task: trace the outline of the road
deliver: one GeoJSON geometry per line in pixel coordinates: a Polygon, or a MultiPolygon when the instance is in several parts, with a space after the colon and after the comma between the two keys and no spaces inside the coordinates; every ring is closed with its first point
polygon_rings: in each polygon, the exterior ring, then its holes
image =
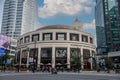
{"type": "Polygon", "coordinates": [[[120,80],[120,75],[118,74],[114,74],[100,73],[89,73],[91,72],[87,73],[88,72],[84,73],[85,72],[79,73],[70,73],[66,72],[62,73],[58,73],[56,76],[56,74],[44,73],[32,73],[28,72],[30,73],[0,73],[0,80],[120,80]]]}

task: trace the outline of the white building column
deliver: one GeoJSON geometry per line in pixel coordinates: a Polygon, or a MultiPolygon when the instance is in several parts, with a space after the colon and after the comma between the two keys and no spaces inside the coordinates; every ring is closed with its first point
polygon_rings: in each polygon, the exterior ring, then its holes
{"type": "Polygon", "coordinates": [[[70,33],[67,33],[67,41],[69,41],[70,37],[69,39],[70,33]]]}
{"type": "Polygon", "coordinates": [[[70,47],[68,45],[67,50],[67,68],[70,69],[70,47]]]}
{"type": "Polygon", "coordinates": [[[82,42],[82,38],[80,33],[79,36],[79,41],[82,42]]]}
{"type": "Polygon", "coordinates": [[[90,60],[89,58],[90,62],[89,60],[91,67],[91,71],[93,68],[93,61],[92,56],[93,58],[92,54],[92,50],[90,49],[89,48],[90,52],[90,60]]]}
{"type": "Polygon", "coordinates": [[[32,42],[32,35],[30,33],[30,42],[32,42]]]}
{"type": "MultiPolygon", "coordinates": [[[[31,52],[27,51],[27,69],[29,66],[29,53],[31,52]]],[[[27,49],[26,48],[26,50],[27,50],[27,49]]]]}
{"type": "MultiPolygon", "coordinates": [[[[20,59],[19,64],[19,68],[21,68],[21,64],[22,58],[22,47],[20,50],[20,59]]],[[[20,72],[20,69],[19,70],[20,72]]]]}
{"type": "Polygon", "coordinates": [[[83,56],[83,48],[81,46],[81,69],[83,70],[84,69],[84,65],[83,56]]]}
{"type": "Polygon", "coordinates": [[[43,33],[42,32],[39,33],[39,35],[40,33],[39,38],[40,36],[39,41],[42,41],[43,37],[43,33]]]}
{"type": "Polygon", "coordinates": [[[55,68],[55,46],[53,46],[52,49],[52,68],[55,68]]]}
{"type": "Polygon", "coordinates": [[[56,41],[56,32],[53,32],[53,37],[52,35],[54,41],[55,39],[56,41]]]}
{"type": "Polygon", "coordinates": [[[40,68],[41,58],[41,54],[40,56],[41,52],[41,47],[38,47],[38,57],[37,64],[37,68],[40,68]]]}

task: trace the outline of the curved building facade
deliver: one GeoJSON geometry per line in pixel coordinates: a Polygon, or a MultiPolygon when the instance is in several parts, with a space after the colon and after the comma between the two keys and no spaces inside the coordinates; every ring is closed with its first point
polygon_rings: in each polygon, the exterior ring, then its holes
{"type": "Polygon", "coordinates": [[[81,68],[84,69],[93,69],[95,66],[93,59],[95,56],[96,48],[94,44],[93,43],[93,36],[87,33],[80,31],[77,29],[73,28],[69,26],[61,25],[50,25],[52,26],[48,26],[40,28],[35,31],[30,32],[22,35],[19,40],[18,43],[18,60],[20,60],[20,65],[26,65],[27,67],[34,61],[38,68],[42,68],[44,66],[48,66],[54,68],[58,68],[62,67],[65,68],[69,68],[69,69],[73,67],[75,63],[76,62],[72,62],[75,56],[80,56],[79,59],[81,64],[81,68]]]}

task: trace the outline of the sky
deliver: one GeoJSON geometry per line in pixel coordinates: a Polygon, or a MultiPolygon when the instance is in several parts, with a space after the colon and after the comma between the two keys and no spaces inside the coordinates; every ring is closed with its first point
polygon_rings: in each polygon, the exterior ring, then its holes
{"type": "MultiPolygon", "coordinates": [[[[35,28],[38,28],[49,25],[54,25],[58,24],[65,25],[69,25],[71,26],[76,18],[78,18],[81,23],[83,23],[83,30],[88,33],[93,34],[91,35],[95,36],[95,16],[94,15],[95,11],[94,13],[95,5],[95,0],[38,0],[38,17],[39,17],[38,19],[39,23],[37,27],[35,28]]],[[[2,17],[3,5],[3,1],[5,0],[0,0],[0,24],[1,26],[2,17]]]]}

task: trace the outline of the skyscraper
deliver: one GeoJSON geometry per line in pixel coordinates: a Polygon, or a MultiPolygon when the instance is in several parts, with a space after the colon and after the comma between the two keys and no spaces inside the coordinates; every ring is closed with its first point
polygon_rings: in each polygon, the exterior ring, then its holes
{"type": "Polygon", "coordinates": [[[96,26],[97,42],[97,46],[100,47],[108,47],[111,51],[115,51],[120,49],[120,0],[96,0],[95,14],[96,18],[96,26]]]}
{"type": "Polygon", "coordinates": [[[34,30],[34,28],[36,25],[35,26],[37,19],[37,0],[5,0],[3,12],[2,26],[1,30],[1,34],[2,34],[6,35],[15,39],[19,38],[20,35],[30,31],[34,30]]]}

